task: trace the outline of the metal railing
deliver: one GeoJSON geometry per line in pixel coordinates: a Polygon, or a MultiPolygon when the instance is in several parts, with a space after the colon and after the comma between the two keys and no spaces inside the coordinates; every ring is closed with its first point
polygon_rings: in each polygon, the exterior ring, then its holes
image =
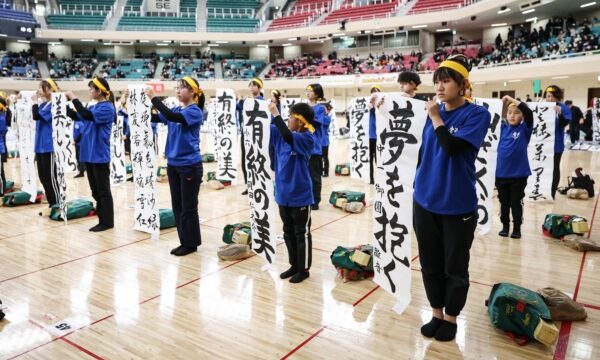
{"type": "Polygon", "coordinates": [[[243,8],[239,9],[233,8],[207,8],[206,10],[207,18],[213,17],[214,18],[218,17],[223,18],[230,18],[237,17],[235,18],[244,17],[254,17],[257,11],[253,9],[243,8]]]}
{"type": "Polygon", "coordinates": [[[117,30],[122,31],[152,31],[157,32],[155,31],[164,32],[162,31],[169,32],[196,32],[197,30],[195,26],[159,26],[155,25],[151,26],[139,25],[119,25],[117,30]]]}

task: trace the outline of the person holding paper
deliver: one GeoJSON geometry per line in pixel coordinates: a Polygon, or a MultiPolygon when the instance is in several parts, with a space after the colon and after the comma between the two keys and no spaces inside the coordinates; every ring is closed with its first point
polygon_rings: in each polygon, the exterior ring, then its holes
{"type": "Polygon", "coordinates": [[[414,183],[414,195],[413,222],[418,244],[424,286],[433,314],[431,321],[421,327],[421,333],[426,337],[434,337],[439,341],[450,341],[455,338],[457,329],[456,320],[465,304],[469,287],[469,266],[470,250],[477,224],[476,158],[490,125],[491,115],[484,107],[468,102],[464,97],[471,66],[463,55],[455,55],[442,62],[432,76],[437,98],[426,103],[428,114],[425,124],[414,183]]]}
{"type": "MultiPolygon", "coordinates": [[[[369,147],[370,169],[370,184],[374,184],[374,171],[376,160],[376,144],[377,140],[376,123],[376,109],[375,107],[376,97],[372,95],[368,106],[369,108],[369,147]]],[[[382,90],[381,86],[377,85],[373,85],[370,90],[370,94],[380,93],[382,90]]]]}
{"type": "Polygon", "coordinates": [[[287,126],[283,120],[275,103],[269,103],[269,109],[274,118],[271,123],[270,138],[270,147],[275,151],[275,197],[283,224],[284,239],[287,247],[290,268],[279,275],[281,279],[290,278],[290,283],[299,283],[308,278],[312,260],[311,211],[310,205],[313,203],[312,182],[309,166],[309,160],[313,153],[316,145],[314,114],[313,109],[308,104],[302,103],[294,104],[289,110],[290,115],[287,126]]]}
{"type": "Polygon", "coordinates": [[[4,196],[4,189],[6,182],[6,178],[4,168],[4,162],[7,155],[6,133],[7,133],[11,115],[8,106],[8,100],[4,97],[0,96],[0,196],[4,196]]]}
{"type": "Polygon", "coordinates": [[[203,167],[200,149],[200,128],[203,122],[203,110],[205,102],[205,96],[196,79],[187,76],[179,80],[176,89],[177,97],[181,105],[169,109],[155,94],[151,87],[144,90],[158,114],[152,114],[152,122],[164,122],[168,128],[168,132],[165,151],[167,159],[167,174],[169,182],[171,201],[181,245],[171,250],[171,254],[177,256],[184,256],[197,251],[197,247],[201,245],[201,236],[198,209],[198,196],[203,174],[203,167]]]}
{"type": "Polygon", "coordinates": [[[92,196],[96,202],[96,207],[99,223],[88,230],[95,232],[101,232],[114,227],[114,208],[110,182],[110,139],[113,125],[116,121],[116,110],[114,102],[114,96],[110,89],[108,82],[104,78],[94,77],[88,84],[90,99],[98,102],[86,109],[72,91],[66,93],[67,99],[71,100],[76,112],[67,107],[68,116],[77,121],[88,121],[81,136],[80,145],[80,161],[85,163],[85,167],[92,196]]]}
{"type": "Polygon", "coordinates": [[[319,210],[319,204],[321,200],[322,176],[323,169],[322,154],[322,145],[324,141],[324,127],[329,125],[331,121],[328,115],[324,104],[326,100],[324,96],[324,91],[321,85],[317,83],[311,84],[306,88],[306,95],[310,105],[313,109],[314,114],[315,130],[314,134],[316,139],[315,147],[311,156],[309,163],[312,181],[312,187],[314,199],[313,205],[311,206],[312,210],[319,210]]]}
{"type": "Polygon", "coordinates": [[[34,148],[35,154],[35,160],[37,165],[38,175],[43,187],[49,207],[51,207],[57,203],[57,192],[56,183],[57,175],[54,160],[54,151],[52,131],[52,93],[60,91],[56,82],[51,79],[47,79],[40,82],[37,94],[37,104],[32,105],[32,119],[36,121],[35,142],[34,148]]]}

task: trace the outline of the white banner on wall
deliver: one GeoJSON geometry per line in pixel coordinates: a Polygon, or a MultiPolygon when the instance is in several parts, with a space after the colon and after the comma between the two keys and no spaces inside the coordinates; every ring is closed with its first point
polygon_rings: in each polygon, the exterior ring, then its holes
{"type": "Polygon", "coordinates": [[[157,193],[156,187],[157,165],[153,134],[151,126],[150,101],[144,93],[144,85],[129,85],[129,95],[127,101],[127,108],[129,112],[129,120],[131,144],[131,155],[133,175],[135,203],[135,211],[134,216],[135,220],[134,229],[155,235],[159,233],[160,224],[157,193]]]}
{"type": "Polygon", "coordinates": [[[377,141],[377,166],[375,172],[375,193],[373,213],[374,218],[373,235],[375,282],[396,298],[395,312],[402,313],[411,301],[411,241],[413,230],[412,222],[413,200],[413,185],[421,140],[426,117],[425,102],[403,97],[397,93],[386,93],[383,105],[376,111],[377,141]]]}

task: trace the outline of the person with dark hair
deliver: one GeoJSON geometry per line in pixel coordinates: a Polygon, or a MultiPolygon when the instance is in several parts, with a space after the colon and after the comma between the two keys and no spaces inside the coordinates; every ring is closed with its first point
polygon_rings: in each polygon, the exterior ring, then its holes
{"type": "Polygon", "coordinates": [[[377,140],[375,106],[373,106],[375,99],[373,94],[381,92],[382,90],[381,86],[377,85],[373,85],[370,90],[372,96],[369,105],[369,146],[370,168],[370,184],[374,184],[374,173],[376,158],[376,138],[377,140]]]}
{"type": "Polygon", "coordinates": [[[89,185],[95,201],[99,223],[88,230],[95,232],[104,231],[114,227],[114,208],[110,182],[110,163],[111,159],[110,146],[110,139],[113,124],[116,120],[116,111],[114,101],[114,96],[110,89],[108,82],[104,78],[95,77],[88,83],[90,99],[98,102],[86,109],[72,91],[66,93],[67,98],[72,101],[76,111],[67,108],[68,116],[77,121],[84,121],[89,122],[86,126],[85,132],[81,135],[80,148],[80,161],[85,163],[89,185]]]}
{"type": "Polygon", "coordinates": [[[309,162],[309,166],[311,174],[313,195],[314,195],[314,202],[311,206],[312,210],[319,210],[319,204],[321,200],[322,174],[323,170],[322,155],[323,132],[324,124],[330,123],[325,106],[323,105],[326,101],[323,89],[321,85],[317,83],[311,84],[306,88],[306,95],[310,105],[313,109],[314,115],[314,121],[316,124],[314,133],[316,140],[315,146],[309,162]]]}
{"type": "MultiPolygon", "coordinates": [[[[569,124],[569,132],[571,143],[574,145],[580,141],[580,131],[582,130],[585,119],[583,114],[580,108],[574,105],[573,104],[572,100],[565,101],[565,105],[568,106],[571,111],[572,118],[569,124]]],[[[586,134],[587,137],[587,131],[586,134]]]]}
{"type": "Polygon", "coordinates": [[[439,341],[449,341],[455,338],[457,329],[456,320],[466,302],[469,285],[469,266],[470,250],[477,224],[476,157],[487,132],[491,119],[489,112],[483,107],[467,101],[464,96],[471,67],[464,55],[455,55],[442,62],[432,76],[437,97],[426,104],[428,115],[425,123],[414,184],[414,200],[413,223],[417,239],[424,286],[433,314],[431,321],[421,327],[421,333],[427,337],[434,337],[439,341]]]}
{"type": "Polygon", "coordinates": [[[420,77],[417,73],[410,71],[404,71],[399,74],[398,78],[398,82],[400,86],[401,93],[403,93],[403,96],[414,98],[420,100],[427,101],[428,99],[421,95],[416,94],[416,90],[418,90],[418,87],[421,83],[420,77]]]}
{"type": "Polygon", "coordinates": [[[551,102],[556,103],[555,109],[556,113],[555,126],[554,160],[553,179],[552,181],[551,192],[553,198],[554,200],[560,179],[560,164],[562,155],[564,151],[564,128],[570,123],[572,116],[571,112],[568,106],[561,102],[563,96],[563,92],[561,88],[555,85],[550,85],[545,90],[543,96],[547,102],[551,102]]]}
{"type": "Polygon", "coordinates": [[[527,150],[533,130],[533,113],[525,103],[506,95],[502,99],[507,106],[506,121],[501,124],[500,139],[498,145],[497,161],[495,185],[498,190],[498,194],[501,210],[500,220],[503,226],[498,236],[509,237],[510,213],[512,210],[513,222],[513,231],[510,237],[516,239],[521,238],[521,226],[523,219],[523,200],[527,183],[527,179],[531,174],[527,150]]]}
{"type": "Polygon", "coordinates": [[[200,128],[203,122],[203,111],[205,103],[205,95],[196,79],[187,76],[179,80],[176,89],[176,94],[181,105],[170,109],[157,97],[151,88],[146,89],[146,93],[158,113],[152,116],[152,122],[164,122],[168,128],[168,132],[165,152],[167,159],[167,172],[171,196],[171,201],[179,238],[181,245],[171,250],[171,254],[177,256],[184,256],[197,251],[198,246],[202,244],[198,208],[198,196],[203,174],[203,167],[200,149],[200,128]]]}
{"type": "Polygon", "coordinates": [[[331,102],[325,102],[324,105],[326,110],[326,114],[327,114],[324,118],[324,122],[322,125],[322,140],[321,144],[322,154],[322,177],[329,177],[329,151],[330,139],[329,130],[331,122],[331,116],[329,115],[333,109],[331,102]]]}
{"type": "Polygon", "coordinates": [[[0,95],[0,176],[0,196],[4,196],[4,188],[6,183],[6,179],[4,167],[5,158],[7,157],[7,151],[6,136],[8,129],[11,114],[8,108],[8,102],[6,98],[0,95]]]}
{"type": "Polygon", "coordinates": [[[54,80],[47,79],[40,82],[37,93],[38,103],[32,106],[32,118],[36,121],[35,144],[35,160],[37,165],[38,175],[43,187],[49,207],[51,207],[57,203],[57,199],[56,195],[58,191],[57,176],[57,169],[55,168],[53,140],[52,133],[52,93],[60,91],[58,86],[54,80]]]}
{"type": "Polygon", "coordinates": [[[283,224],[284,239],[288,252],[290,268],[279,275],[281,279],[290,278],[290,283],[299,283],[308,278],[312,260],[311,211],[310,205],[315,201],[312,192],[312,181],[309,166],[309,160],[314,152],[314,148],[319,144],[315,136],[314,110],[308,104],[302,103],[294,104],[291,108],[287,127],[281,117],[276,104],[270,103],[269,109],[274,118],[271,123],[270,138],[270,146],[276,154],[274,167],[275,171],[275,197],[283,224]]]}
{"type": "MultiPolygon", "coordinates": [[[[259,100],[264,100],[263,87],[264,86],[263,81],[259,78],[254,78],[250,80],[248,85],[252,98],[259,100]]],[[[242,171],[244,179],[244,184],[247,185],[246,153],[244,145],[244,133],[242,130],[240,139],[241,149],[242,171]]],[[[236,111],[238,119],[238,125],[240,129],[243,129],[243,113],[242,115],[244,99],[237,95],[237,100],[236,111]]],[[[241,195],[248,195],[248,190],[246,186],[241,195]]]]}
{"type": "Polygon", "coordinates": [[[585,134],[585,140],[588,141],[592,141],[593,139],[593,112],[592,108],[588,108],[585,115],[583,123],[580,122],[580,128],[585,134]]]}

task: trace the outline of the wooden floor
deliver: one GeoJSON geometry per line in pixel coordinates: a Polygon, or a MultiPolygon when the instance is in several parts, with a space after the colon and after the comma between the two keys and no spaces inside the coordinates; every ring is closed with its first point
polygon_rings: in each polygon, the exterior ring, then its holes
{"type": "MultiPolygon", "coordinates": [[[[200,194],[203,242],[198,253],[181,258],[169,255],[169,250],[179,244],[176,230],[162,231],[159,241],[151,240],[149,235],[132,230],[133,184],[112,188],[115,200],[115,228],[99,234],[87,231],[97,220],[88,218],[71,221],[67,226],[37,215],[44,205],[0,209],[0,298],[7,307],[7,317],[0,325],[0,358],[45,359],[446,359],[600,359],[600,255],[596,253],[579,253],[541,235],[540,227],[545,214],[551,212],[578,213],[593,222],[592,237],[600,236],[599,214],[594,215],[598,197],[587,201],[565,199],[561,194],[555,204],[526,205],[523,239],[516,240],[497,237],[498,220],[489,235],[476,237],[471,253],[471,286],[466,306],[459,319],[458,334],[455,342],[441,343],[421,337],[418,327],[431,316],[421,280],[418,257],[413,261],[412,302],[402,316],[393,312],[394,299],[369,280],[345,283],[338,278],[329,258],[331,251],[338,245],[369,243],[372,224],[370,208],[360,214],[347,214],[326,204],[312,216],[313,264],[309,280],[297,285],[278,279],[279,272],[287,268],[286,246],[280,244],[273,268],[267,272],[260,271],[263,261],[256,256],[237,262],[220,262],[216,256],[224,225],[249,219],[248,200],[241,195],[241,185],[216,192],[203,185],[200,194]],[[588,320],[575,323],[556,323],[562,332],[558,345],[550,349],[536,343],[521,347],[490,325],[484,303],[494,282],[512,282],[533,289],[554,286],[575,297],[588,310],[588,320]],[[65,319],[74,326],[73,332],[56,338],[43,328],[65,319]]],[[[577,166],[582,166],[600,181],[600,153],[567,151],[562,160],[563,178],[577,166]]],[[[369,200],[374,188],[346,177],[324,177],[323,196],[326,200],[331,190],[354,189],[366,192],[369,200]]],[[[337,140],[332,146],[332,164],[348,160],[347,140],[337,140]]],[[[89,196],[86,178],[68,180],[81,196],[89,196]]],[[[168,184],[159,183],[160,207],[170,207],[168,184]]],[[[17,160],[9,160],[6,169],[10,179],[19,180],[17,160]]],[[[413,239],[413,254],[417,255],[417,245],[413,239]]],[[[214,164],[209,164],[204,170],[214,169],[214,164]]]]}

